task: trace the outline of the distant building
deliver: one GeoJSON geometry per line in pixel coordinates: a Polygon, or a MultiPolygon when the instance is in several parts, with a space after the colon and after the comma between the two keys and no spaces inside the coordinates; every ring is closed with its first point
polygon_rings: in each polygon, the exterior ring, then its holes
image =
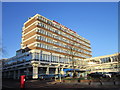
{"type": "Polygon", "coordinates": [[[80,69],[80,68],[83,64],[80,63],[84,61],[82,60],[88,58],[92,57],[91,53],[91,48],[90,41],[82,37],[72,30],[61,24],[53,20],[50,20],[38,14],[36,14],[36,15],[32,17],[27,21],[24,24],[22,32],[22,36],[21,49],[17,50],[16,52],[16,56],[13,57],[8,59],[4,62],[3,69],[3,77],[14,78],[14,79],[19,78],[20,75],[24,74],[28,75],[32,75],[33,79],[38,78],[38,75],[41,74],[57,74],[61,72],[62,73],[63,73],[63,69],[68,68],[73,68],[73,67],[80,69]],[[73,65],[74,62],[74,66],[73,65]]]}
{"type": "Polygon", "coordinates": [[[114,53],[116,54],[102,56],[89,58],[83,60],[88,64],[83,68],[86,68],[86,71],[89,72],[120,72],[120,53],[114,53]]]}

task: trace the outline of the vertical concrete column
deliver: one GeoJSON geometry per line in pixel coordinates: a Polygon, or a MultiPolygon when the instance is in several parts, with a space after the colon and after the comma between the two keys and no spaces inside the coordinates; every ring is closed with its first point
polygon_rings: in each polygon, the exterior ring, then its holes
{"type": "Polygon", "coordinates": [[[4,76],[5,74],[5,78],[7,78],[7,72],[5,72],[4,76]]]}
{"type": "Polygon", "coordinates": [[[39,61],[42,60],[42,51],[41,49],[39,57],[39,61]]]}
{"type": "Polygon", "coordinates": [[[113,58],[111,56],[110,58],[111,62],[113,62],[113,58]]]}
{"type": "Polygon", "coordinates": [[[39,53],[39,62],[41,59],[41,50],[39,53]]]}
{"type": "Polygon", "coordinates": [[[49,74],[49,65],[46,69],[46,74],[50,75],[49,74]]]}
{"type": "Polygon", "coordinates": [[[2,72],[2,77],[5,77],[5,72],[2,72]]]}
{"type": "Polygon", "coordinates": [[[58,67],[56,67],[55,72],[55,74],[58,74],[58,67]]]}
{"type": "Polygon", "coordinates": [[[50,64],[52,61],[52,52],[50,55],[51,59],[50,60],[50,64]]]}
{"type": "MultiPolygon", "coordinates": [[[[111,62],[113,62],[113,58],[111,56],[110,58],[111,62]]],[[[111,64],[111,68],[114,69],[114,65],[113,67],[114,64],[111,64]]]]}
{"type": "Polygon", "coordinates": [[[38,66],[33,66],[33,79],[37,79],[38,77],[38,66]]]}
{"type": "Polygon", "coordinates": [[[14,79],[16,79],[16,71],[14,71],[13,78],[14,79]]]}
{"type": "Polygon", "coordinates": [[[10,78],[10,74],[11,74],[9,70],[8,72],[8,78],[10,78]]]}
{"type": "Polygon", "coordinates": [[[5,77],[5,72],[3,72],[1,73],[2,77],[5,77]]]}
{"type": "Polygon", "coordinates": [[[38,73],[39,61],[32,61],[31,63],[33,67],[33,77],[32,78],[34,79],[38,79],[38,73]]]}
{"type": "Polygon", "coordinates": [[[5,72],[1,71],[2,78],[3,76],[4,78],[5,72]]]}
{"type": "Polygon", "coordinates": [[[7,72],[5,72],[5,78],[7,78],[7,72]]]}
{"type": "Polygon", "coordinates": [[[26,75],[30,74],[29,73],[29,68],[26,68],[26,75]]]}
{"type": "Polygon", "coordinates": [[[62,67],[60,72],[63,76],[64,72],[63,69],[62,67]]]}
{"type": "Polygon", "coordinates": [[[20,70],[18,70],[18,75],[17,73],[18,80],[20,76],[20,70]]]}
{"type": "Polygon", "coordinates": [[[32,59],[35,60],[35,55],[36,55],[34,51],[32,54],[32,59]]]}

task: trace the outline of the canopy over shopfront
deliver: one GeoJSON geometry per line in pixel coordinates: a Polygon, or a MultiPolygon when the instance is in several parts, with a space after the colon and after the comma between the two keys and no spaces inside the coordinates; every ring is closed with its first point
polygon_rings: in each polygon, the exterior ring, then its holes
{"type": "Polygon", "coordinates": [[[75,72],[73,71],[78,72],[85,72],[85,70],[73,69],[65,69],[62,71],[67,72],[75,72]]]}

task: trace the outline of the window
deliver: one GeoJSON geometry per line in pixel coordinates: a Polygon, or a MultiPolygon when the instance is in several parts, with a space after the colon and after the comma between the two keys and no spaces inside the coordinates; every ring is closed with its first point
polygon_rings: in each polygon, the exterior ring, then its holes
{"type": "Polygon", "coordinates": [[[39,60],[39,53],[36,53],[36,59],[39,60]]]}
{"type": "Polygon", "coordinates": [[[55,29],[55,33],[59,34],[57,29],[56,31],[55,29]]]}
{"type": "Polygon", "coordinates": [[[118,57],[116,56],[114,56],[112,57],[113,61],[114,62],[118,60],[118,57]]]}

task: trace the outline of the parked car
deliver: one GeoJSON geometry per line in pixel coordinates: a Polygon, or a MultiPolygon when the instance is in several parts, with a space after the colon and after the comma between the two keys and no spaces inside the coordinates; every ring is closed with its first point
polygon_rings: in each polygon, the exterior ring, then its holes
{"type": "Polygon", "coordinates": [[[103,78],[111,78],[112,76],[112,74],[108,72],[103,72],[103,78]]]}
{"type": "Polygon", "coordinates": [[[119,77],[120,79],[120,72],[117,72],[116,77],[119,77]]]}
{"type": "Polygon", "coordinates": [[[103,77],[103,74],[98,72],[94,72],[96,73],[91,73],[87,75],[91,77],[94,78],[99,78],[103,77]]]}
{"type": "Polygon", "coordinates": [[[26,80],[31,80],[32,79],[32,75],[26,75],[26,80]]]}
{"type": "Polygon", "coordinates": [[[54,78],[56,76],[52,75],[49,75],[45,74],[43,75],[38,75],[38,78],[42,80],[49,80],[54,78]]]}
{"type": "Polygon", "coordinates": [[[111,75],[111,77],[116,77],[118,73],[119,72],[109,72],[111,75]]]}

